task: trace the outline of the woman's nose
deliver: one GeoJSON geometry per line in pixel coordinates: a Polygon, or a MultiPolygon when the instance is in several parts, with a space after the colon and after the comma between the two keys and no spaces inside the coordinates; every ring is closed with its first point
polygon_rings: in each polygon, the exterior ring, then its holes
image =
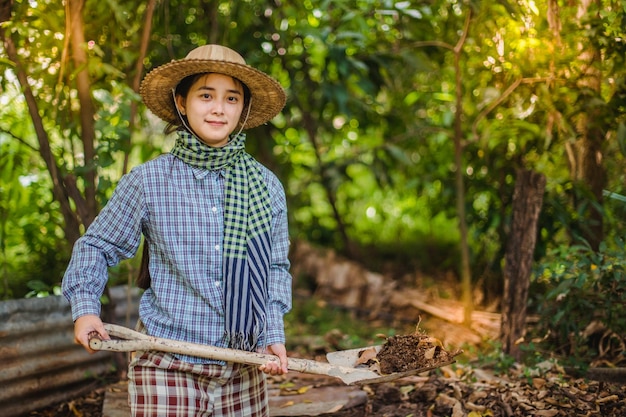
{"type": "Polygon", "coordinates": [[[223,114],[224,110],[224,104],[222,100],[215,100],[211,103],[213,104],[212,108],[212,112],[215,114],[223,114]]]}

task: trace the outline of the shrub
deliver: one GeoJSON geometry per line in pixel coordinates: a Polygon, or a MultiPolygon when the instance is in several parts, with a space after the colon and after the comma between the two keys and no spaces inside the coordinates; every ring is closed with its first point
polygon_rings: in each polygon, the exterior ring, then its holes
{"type": "Polygon", "coordinates": [[[568,357],[572,360],[589,362],[615,348],[624,356],[624,336],[626,332],[626,310],[625,306],[626,286],[626,274],[624,266],[624,241],[618,238],[613,247],[609,248],[604,242],[597,253],[585,246],[562,247],[549,254],[549,259],[542,264],[536,276],[534,285],[542,286],[547,290],[538,295],[536,308],[540,318],[536,330],[541,335],[551,351],[568,357]]]}

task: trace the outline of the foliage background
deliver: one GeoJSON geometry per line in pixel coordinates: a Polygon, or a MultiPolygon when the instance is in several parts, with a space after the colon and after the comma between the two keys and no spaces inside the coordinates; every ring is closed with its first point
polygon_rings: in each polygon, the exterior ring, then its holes
{"type": "MultiPolygon", "coordinates": [[[[421,270],[435,277],[448,271],[463,276],[463,255],[467,252],[471,284],[487,305],[500,298],[512,195],[518,168],[544,173],[547,183],[535,254],[537,268],[531,299],[532,310],[553,318],[537,331],[551,331],[567,345],[574,300],[585,299],[594,307],[611,290],[617,298],[600,318],[615,330],[624,324],[622,260],[623,256],[626,130],[625,1],[567,2],[547,0],[513,2],[352,0],[330,1],[170,1],[17,0],[3,3],[0,87],[0,298],[51,293],[60,281],[74,241],[106,202],[120,177],[129,169],[169,149],[172,140],[161,133],[163,126],[141,106],[136,84],[151,68],[185,55],[193,47],[207,43],[227,44],[243,54],[248,63],[276,77],[290,97],[282,114],[269,124],[249,131],[249,151],[278,174],[287,189],[292,237],[335,249],[399,280],[409,271],[421,270]],[[46,142],[67,196],[59,198],[45,152],[46,142]],[[553,300],[573,300],[555,315],[553,300]],[[89,97],[82,96],[80,82],[87,79],[89,97]],[[31,91],[36,105],[34,113],[26,89],[31,91]],[[19,58],[9,56],[12,44],[19,58]],[[28,81],[19,80],[20,68],[28,81]]],[[[122,282],[136,274],[137,258],[112,270],[112,281],[122,282]]],[[[578,322],[576,332],[595,318],[578,322]]]]}

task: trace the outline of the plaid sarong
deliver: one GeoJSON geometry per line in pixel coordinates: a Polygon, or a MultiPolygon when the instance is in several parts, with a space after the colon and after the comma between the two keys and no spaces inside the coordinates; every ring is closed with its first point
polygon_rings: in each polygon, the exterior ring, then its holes
{"type": "Polygon", "coordinates": [[[216,417],[269,417],[269,400],[265,376],[256,366],[228,363],[224,366],[213,364],[190,364],[176,359],[170,354],[159,352],[137,352],[137,356],[130,362],[128,375],[129,383],[129,402],[132,417],[152,417],[156,416],[181,417],[211,416],[216,417]]]}
{"type": "Polygon", "coordinates": [[[225,170],[226,178],[224,196],[224,247],[223,270],[224,284],[225,334],[231,348],[253,351],[263,343],[266,323],[267,281],[270,265],[271,243],[270,233],[271,219],[271,210],[269,194],[257,161],[245,151],[245,134],[234,135],[226,146],[219,148],[209,147],[187,131],[180,131],[171,153],[190,165],[211,170],[225,170]]]}

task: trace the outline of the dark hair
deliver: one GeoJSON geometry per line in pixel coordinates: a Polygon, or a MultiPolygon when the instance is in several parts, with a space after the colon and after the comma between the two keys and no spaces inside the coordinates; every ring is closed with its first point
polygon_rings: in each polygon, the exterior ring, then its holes
{"type": "MultiPolygon", "coordinates": [[[[175,89],[175,96],[179,95],[186,98],[192,86],[198,79],[211,73],[196,73],[188,76],[182,79],[177,85],[175,89]]],[[[234,77],[232,77],[234,81],[242,86],[244,93],[244,103],[242,115],[246,114],[248,105],[250,101],[251,93],[247,85],[240,80],[234,77]]],[[[171,133],[181,128],[181,124],[175,124],[171,123],[166,126],[164,133],[167,134],[171,133]]],[[[181,116],[176,112],[180,120],[181,116]]],[[[174,100],[173,96],[171,100],[174,100]]]]}

